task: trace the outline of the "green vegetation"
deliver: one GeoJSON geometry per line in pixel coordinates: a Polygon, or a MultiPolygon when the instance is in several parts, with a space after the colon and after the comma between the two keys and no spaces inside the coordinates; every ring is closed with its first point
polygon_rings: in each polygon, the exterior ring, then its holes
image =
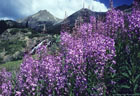
{"type": "Polygon", "coordinates": [[[28,35],[30,39],[31,38],[36,37],[42,37],[47,35],[45,34],[36,33],[28,35]]]}
{"type": "Polygon", "coordinates": [[[5,68],[6,68],[7,71],[15,71],[19,69],[20,65],[22,62],[22,60],[17,60],[19,61],[14,61],[8,62],[4,64],[2,64],[0,65],[0,69],[5,68]]]}
{"type": "Polygon", "coordinates": [[[0,44],[1,45],[0,48],[0,52],[2,52],[5,47],[6,54],[13,54],[17,51],[19,51],[26,46],[26,45],[25,41],[15,40],[8,41],[10,40],[5,41],[3,40],[0,44]]]}
{"type": "Polygon", "coordinates": [[[6,62],[11,61],[21,60],[23,56],[23,51],[24,53],[25,48],[29,47],[31,48],[37,44],[45,37],[46,37],[46,34],[42,34],[38,32],[34,31],[30,29],[25,28],[23,29],[15,28],[11,28],[7,30],[1,35],[3,37],[0,37],[0,64],[2,64],[6,62]],[[35,42],[31,44],[32,45],[28,44],[28,39],[30,43],[30,41],[31,41],[35,42]],[[37,38],[34,38],[35,37],[37,38]]]}
{"type": "Polygon", "coordinates": [[[13,29],[15,30],[11,30],[10,32],[13,36],[14,35],[18,32],[19,32],[19,29],[15,28],[13,29]]]}

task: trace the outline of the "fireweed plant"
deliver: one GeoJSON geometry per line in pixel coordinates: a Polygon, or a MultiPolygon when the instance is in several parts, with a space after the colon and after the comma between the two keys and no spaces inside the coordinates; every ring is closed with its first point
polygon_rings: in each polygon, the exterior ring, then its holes
{"type": "Polygon", "coordinates": [[[116,81],[118,85],[117,84],[116,89],[115,91],[120,94],[131,94],[140,95],[140,66],[139,68],[140,60],[140,7],[138,2],[135,2],[138,0],[135,0],[134,5],[134,6],[131,13],[123,15],[125,16],[124,22],[125,20],[125,27],[119,32],[123,35],[119,35],[116,39],[115,44],[116,42],[116,63],[117,61],[116,68],[114,69],[118,70],[116,72],[116,81]]]}
{"type": "Polygon", "coordinates": [[[89,22],[81,22],[81,23],[77,21],[72,31],[68,29],[70,29],[68,25],[62,28],[68,28],[66,29],[62,29],[60,36],[59,47],[58,51],[51,53],[49,49],[44,45],[40,46],[37,50],[34,57],[29,54],[25,54],[23,61],[18,72],[15,73],[11,72],[7,72],[5,68],[0,71],[0,95],[5,96],[111,96],[117,94],[135,94],[140,95],[140,66],[139,68],[140,60],[140,10],[139,5],[135,0],[133,9],[131,13],[124,13],[119,10],[112,9],[107,12],[105,20],[101,20],[91,16],[89,19],[89,22]]]}

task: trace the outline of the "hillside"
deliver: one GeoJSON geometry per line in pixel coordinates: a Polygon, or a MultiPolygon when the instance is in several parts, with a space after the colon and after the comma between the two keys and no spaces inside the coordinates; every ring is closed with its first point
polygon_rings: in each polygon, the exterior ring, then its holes
{"type": "Polygon", "coordinates": [[[21,59],[23,57],[24,53],[27,49],[30,50],[38,43],[45,39],[46,39],[47,36],[42,34],[36,33],[36,32],[26,28],[22,29],[18,28],[12,28],[8,29],[0,35],[0,46],[1,44],[0,49],[0,63],[8,62],[9,61],[21,59]]]}

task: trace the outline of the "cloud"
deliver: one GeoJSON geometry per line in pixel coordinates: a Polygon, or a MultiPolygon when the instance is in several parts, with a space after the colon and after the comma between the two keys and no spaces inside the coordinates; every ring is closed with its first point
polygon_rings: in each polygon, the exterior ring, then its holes
{"type": "MultiPolygon", "coordinates": [[[[67,13],[67,15],[70,15],[75,12],[79,10],[83,7],[83,3],[86,9],[87,8],[90,6],[91,9],[95,11],[98,11],[103,12],[107,11],[107,7],[102,3],[98,2],[100,1],[90,0],[82,0],[84,1],[80,0],[32,0],[32,2],[31,6],[26,6],[28,7],[28,11],[27,12],[25,8],[23,12],[26,12],[23,14],[27,14],[34,13],[40,10],[45,9],[52,13],[53,15],[58,17],[59,18],[63,19],[65,14],[65,10],[67,13]],[[30,7],[32,8],[29,8],[30,7]]],[[[27,1],[25,0],[20,1],[23,3],[26,3],[22,1],[27,1]]]]}
{"type": "Polygon", "coordinates": [[[3,17],[1,18],[0,19],[1,20],[15,20],[13,18],[3,17]]]}
{"type": "Polygon", "coordinates": [[[7,0],[0,0],[1,5],[0,6],[0,18],[15,18],[13,19],[18,18],[23,16],[20,14],[20,11],[22,11],[22,8],[19,6],[21,5],[19,1],[18,3],[18,0],[8,0],[8,3],[7,0]]]}
{"type": "Polygon", "coordinates": [[[43,10],[45,9],[47,10],[55,16],[62,19],[64,18],[65,12],[66,11],[68,16],[77,11],[81,9],[82,7],[83,9],[83,3],[86,9],[87,8],[90,6],[91,10],[103,12],[107,11],[107,7],[102,3],[100,3],[100,2],[96,0],[97,1],[93,0],[8,0],[11,2],[6,2],[6,0],[2,0],[0,1],[4,4],[0,4],[3,6],[0,6],[0,17],[4,17],[5,16],[11,18],[17,19],[19,18],[23,18],[24,16],[28,16],[33,14],[39,11],[39,10],[43,10]]]}

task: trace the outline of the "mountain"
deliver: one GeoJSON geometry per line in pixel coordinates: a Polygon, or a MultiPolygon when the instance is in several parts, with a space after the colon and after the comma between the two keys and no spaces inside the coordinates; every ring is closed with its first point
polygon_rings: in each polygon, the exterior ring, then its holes
{"type": "Polygon", "coordinates": [[[114,9],[120,10],[126,13],[130,13],[132,10],[133,5],[131,4],[132,5],[128,5],[124,4],[124,5],[119,6],[114,9]]]}
{"type": "Polygon", "coordinates": [[[75,22],[77,19],[77,18],[81,17],[82,18],[93,16],[103,18],[105,17],[105,12],[94,12],[86,8],[83,8],[81,9],[68,17],[63,20],[59,19],[54,16],[49,12],[46,10],[41,10],[35,14],[32,15],[23,19],[17,21],[17,22],[22,24],[23,26],[33,29],[37,31],[42,32],[42,31],[44,27],[44,24],[47,30],[47,33],[52,34],[59,34],[61,29],[61,25],[65,24],[65,23],[69,25],[72,28],[74,26],[75,22]]]}
{"type": "Polygon", "coordinates": [[[81,17],[83,20],[84,18],[84,22],[89,22],[90,15],[91,16],[93,16],[97,18],[104,18],[106,14],[105,12],[95,12],[86,8],[83,8],[81,9],[68,17],[62,22],[60,23],[62,24],[66,22],[66,21],[70,21],[66,23],[69,23],[71,25],[69,26],[74,26],[76,20],[81,17]]]}
{"type": "Polygon", "coordinates": [[[49,27],[51,28],[47,31],[50,33],[54,33],[52,32],[59,33],[60,33],[61,29],[61,25],[62,27],[65,23],[65,25],[69,25],[71,29],[72,28],[73,28],[75,23],[77,19],[82,18],[80,19],[85,20],[82,22],[89,22],[89,17],[91,16],[95,16],[96,18],[105,19],[106,13],[104,12],[93,12],[93,11],[86,8],[83,8],[78,11],[69,16],[63,20],[63,21],[56,24],[52,27],[49,27]]]}
{"type": "Polygon", "coordinates": [[[26,27],[37,30],[38,31],[42,31],[42,30],[44,26],[44,23],[47,28],[51,26],[61,20],[59,19],[54,16],[49,12],[46,10],[41,10],[35,14],[32,15],[23,19],[16,21],[19,23],[21,23],[26,27]]]}
{"type": "MultiPolygon", "coordinates": [[[[24,26],[35,30],[39,32],[42,32],[44,27],[44,24],[46,29],[47,29],[47,33],[52,34],[59,34],[61,30],[61,26],[63,26],[65,24],[70,26],[70,28],[73,28],[76,20],[80,18],[83,18],[81,19],[85,21],[83,22],[89,22],[89,20],[87,20],[90,16],[94,16],[99,19],[105,20],[106,12],[95,12],[86,8],[83,8],[69,16],[63,20],[59,19],[54,16],[49,12],[46,10],[41,10],[35,14],[32,15],[23,19],[19,20],[18,19],[18,23],[20,23],[24,26]],[[84,18],[86,17],[87,19],[84,18]]],[[[132,5],[124,5],[120,6],[116,8],[115,9],[123,11],[128,13],[132,11],[132,5]]]]}

